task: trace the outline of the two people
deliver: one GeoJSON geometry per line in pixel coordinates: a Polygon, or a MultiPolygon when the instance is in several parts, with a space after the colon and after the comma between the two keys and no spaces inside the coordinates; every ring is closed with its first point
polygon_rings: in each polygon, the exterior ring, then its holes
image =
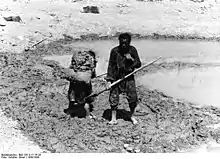
{"type": "MultiPolygon", "coordinates": [[[[141,67],[141,62],[137,51],[135,47],[131,45],[131,38],[130,34],[126,33],[119,34],[119,46],[117,46],[111,50],[110,55],[108,66],[107,75],[104,79],[108,82],[107,87],[112,83],[132,72],[137,68],[141,67]]],[[[95,77],[96,60],[91,60],[96,58],[92,52],[90,59],[88,55],[87,65],[85,64],[81,65],[81,70],[76,65],[81,63],[77,62],[77,57],[73,56],[71,65],[69,69],[76,69],[76,71],[82,71],[86,72],[92,77],[88,79],[87,82],[83,81],[70,81],[70,85],[68,94],[69,100],[69,108],[63,111],[68,113],[69,109],[78,103],[83,102],[84,98],[92,93],[91,79],[95,77]]],[[[130,112],[130,118],[133,124],[137,124],[137,121],[134,116],[135,109],[138,101],[135,80],[134,75],[131,76],[114,86],[110,90],[109,101],[111,108],[112,118],[109,124],[117,124],[117,120],[116,118],[119,101],[119,96],[121,93],[125,93],[129,104],[130,112]]],[[[89,101],[86,101],[84,106],[86,111],[86,117],[91,115],[89,111],[92,104],[93,100],[89,101]]]]}

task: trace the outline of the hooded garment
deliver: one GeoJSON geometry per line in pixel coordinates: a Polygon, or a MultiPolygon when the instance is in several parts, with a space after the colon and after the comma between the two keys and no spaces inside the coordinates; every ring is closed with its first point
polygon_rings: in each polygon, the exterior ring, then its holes
{"type": "MultiPolygon", "coordinates": [[[[95,69],[96,67],[96,60],[95,53],[91,51],[83,51],[77,53],[72,56],[71,64],[69,68],[70,69],[74,71],[75,73],[76,78],[74,80],[70,80],[70,84],[68,92],[68,97],[69,101],[74,101],[78,103],[84,101],[84,98],[92,93],[92,88],[91,79],[95,77],[96,75],[95,69]]],[[[91,102],[93,101],[88,101],[91,102]]]]}

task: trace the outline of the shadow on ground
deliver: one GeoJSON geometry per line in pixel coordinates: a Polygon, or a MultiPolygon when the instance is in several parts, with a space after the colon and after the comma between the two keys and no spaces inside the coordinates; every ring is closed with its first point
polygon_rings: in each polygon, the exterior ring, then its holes
{"type": "MultiPolygon", "coordinates": [[[[19,54],[12,54],[8,52],[0,54],[0,63],[1,79],[0,88],[1,92],[0,97],[1,98],[0,105],[5,114],[11,117],[18,122],[23,133],[42,148],[54,152],[125,152],[123,144],[130,144],[135,147],[138,146],[141,152],[178,152],[179,150],[191,148],[207,141],[214,133],[216,141],[220,137],[219,130],[209,130],[206,126],[212,124],[219,123],[220,110],[214,107],[194,108],[191,103],[183,102],[179,101],[167,96],[162,93],[155,90],[150,90],[142,86],[137,87],[138,94],[143,110],[147,112],[146,114],[138,117],[140,124],[134,127],[126,117],[128,113],[127,110],[119,108],[118,118],[123,120],[117,125],[113,126],[108,126],[108,122],[110,115],[108,100],[108,91],[95,98],[93,114],[98,118],[93,120],[83,118],[84,113],[80,109],[74,110],[79,118],[76,117],[72,118],[62,111],[68,107],[67,92],[69,82],[60,78],[56,71],[46,65],[47,61],[42,59],[43,56],[50,55],[70,55],[84,48],[75,48],[71,45],[72,41],[69,39],[63,39],[49,43],[46,45],[42,45],[33,50],[19,54]]],[[[95,79],[92,83],[95,92],[104,89],[104,81],[100,79],[95,79]]],[[[154,65],[148,71],[155,71],[165,67],[176,66],[176,64],[164,63],[161,65],[154,65]]],[[[127,105],[123,101],[120,106],[127,105]]]]}
{"type": "MultiPolygon", "coordinates": [[[[118,109],[117,112],[116,118],[119,119],[123,119],[125,121],[131,121],[129,117],[129,111],[122,109],[118,109]]],[[[102,117],[107,120],[110,121],[111,119],[111,109],[106,109],[103,114],[102,117]]]]}

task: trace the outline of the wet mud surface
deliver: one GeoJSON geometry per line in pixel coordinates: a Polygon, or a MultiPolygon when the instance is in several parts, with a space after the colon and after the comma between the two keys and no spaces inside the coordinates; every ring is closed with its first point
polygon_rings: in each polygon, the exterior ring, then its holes
{"type": "MultiPolygon", "coordinates": [[[[126,100],[122,99],[120,104],[118,113],[119,123],[113,126],[107,125],[110,118],[110,113],[108,101],[108,91],[100,95],[95,99],[93,114],[98,117],[95,119],[84,119],[82,113],[79,118],[67,115],[62,111],[68,107],[67,93],[69,82],[60,78],[56,71],[46,65],[47,60],[43,60],[42,56],[55,55],[68,55],[83,48],[75,48],[65,45],[72,42],[64,39],[49,44],[41,46],[34,50],[19,54],[1,53],[0,58],[1,83],[0,84],[0,107],[7,115],[18,121],[19,127],[28,138],[33,141],[41,147],[52,152],[144,152],[148,153],[159,152],[177,152],[186,151],[207,142],[210,138],[220,143],[220,129],[214,129],[206,126],[220,123],[220,109],[211,106],[200,108],[192,107],[193,103],[176,100],[156,90],[150,90],[140,85],[137,87],[139,98],[139,104],[136,114],[139,124],[135,126],[131,123],[127,117],[128,106],[126,100]]],[[[159,64],[155,64],[148,69],[141,72],[136,76],[142,75],[146,72],[153,72],[165,68],[175,68],[180,65],[177,63],[169,63],[163,62],[159,64]]],[[[93,80],[93,85],[94,91],[102,90],[105,86],[105,81],[99,78],[93,80]]],[[[180,67],[199,67],[199,64],[189,64],[185,63],[180,67]]]]}

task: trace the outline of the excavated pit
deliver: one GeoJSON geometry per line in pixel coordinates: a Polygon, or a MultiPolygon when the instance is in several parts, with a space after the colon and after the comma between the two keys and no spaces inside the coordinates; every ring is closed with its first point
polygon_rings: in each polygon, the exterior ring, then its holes
{"type": "MultiPolygon", "coordinates": [[[[63,39],[44,45],[40,46],[34,50],[18,54],[2,53],[0,56],[1,68],[0,101],[1,109],[9,116],[18,121],[20,128],[27,137],[43,148],[53,152],[132,152],[144,152],[148,153],[157,152],[184,152],[208,142],[210,139],[220,142],[220,129],[212,125],[220,123],[220,109],[212,106],[199,108],[194,107],[194,103],[178,100],[159,91],[145,87],[143,84],[139,83],[137,87],[139,99],[139,104],[136,115],[140,123],[134,127],[126,117],[128,109],[126,100],[121,100],[118,115],[119,121],[118,125],[113,126],[107,125],[110,116],[107,91],[95,98],[93,114],[97,116],[97,120],[93,120],[82,118],[73,118],[62,112],[68,105],[67,95],[68,81],[61,79],[52,68],[46,65],[47,60],[54,60],[47,57],[62,55],[64,59],[75,52],[83,49],[84,46],[80,47],[70,41],[63,39]],[[130,145],[129,150],[124,147],[125,143],[130,145]]],[[[156,72],[159,70],[179,68],[179,62],[163,60],[157,63],[137,74],[137,78],[146,73],[156,72]]],[[[94,91],[98,91],[104,88],[105,82],[101,77],[93,80],[93,85],[94,91]]],[[[207,67],[203,64],[181,62],[181,68],[192,67],[207,67]]],[[[103,59],[98,53],[99,59],[103,59]]],[[[55,58],[62,60],[59,56],[55,58]]],[[[102,66],[100,73],[104,70],[102,66]]],[[[68,62],[64,62],[66,67],[68,62]]]]}

